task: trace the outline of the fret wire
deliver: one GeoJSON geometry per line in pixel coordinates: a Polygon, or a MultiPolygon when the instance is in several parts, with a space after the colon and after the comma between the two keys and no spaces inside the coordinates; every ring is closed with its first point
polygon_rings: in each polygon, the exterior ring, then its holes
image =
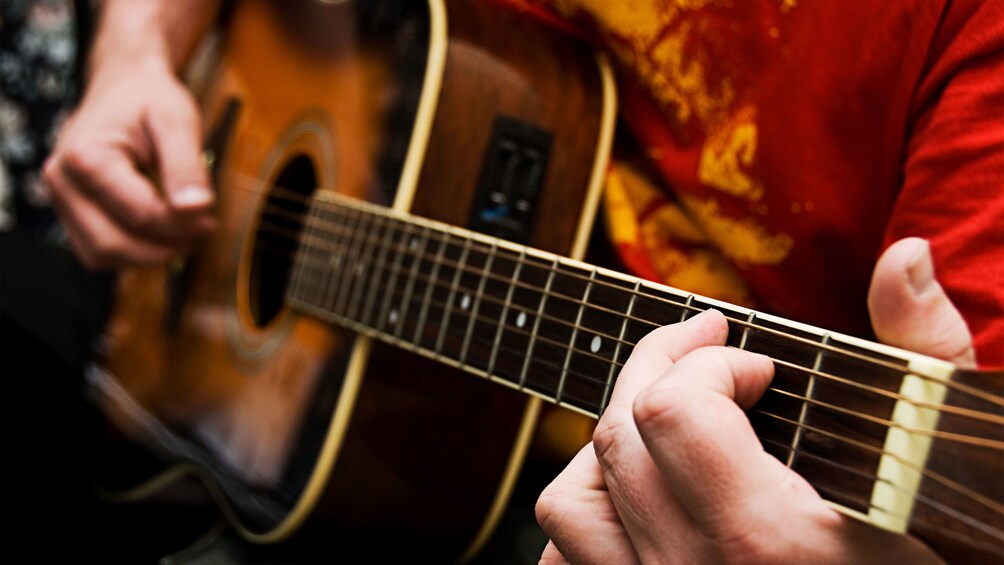
{"type": "Polygon", "coordinates": [[[512,304],[512,298],[515,288],[515,282],[518,280],[523,264],[522,262],[525,256],[525,251],[521,251],[519,258],[516,262],[516,266],[510,280],[498,326],[492,347],[489,361],[487,371],[489,375],[493,374],[498,351],[501,341],[501,337],[508,318],[509,310],[512,304]]]}
{"type": "MultiPolygon", "coordinates": [[[[306,268],[305,261],[301,259],[306,255],[307,249],[298,244],[298,236],[291,239],[295,245],[291,252],[294,268],[292,278],[293,283],[287,290],[287,296],[294,297],[306,301],[302,288],[306,277],[303,273],[306,268]]],[[[257,247],[262,247],[265,242],[260,239],[253,244],[257,247]]]]}
{"type": "Polygon", "coordinates": [[[635,281],[634,290],[630,297],[627,309],[623,318],[619,334],[615,344],[614,352],[610,370],[608,374],[600,407],[600,412],[603,413],[608,405],[619,363],[618,363],[621,347],[624,342],[624,336],[626,332],[627,324],[632,312],[641,282],[641,280],[635,281]]]}
{"type": "MultiPolygon", "coordinates": [[[[934,377],[915,371],[910,371],[914,376],[926,380],[932,380],[952,390],[957,390],[966,394],[997,404],[1004,405],[1004,399],[968,386],[934,377]]],[[[836,347],[824,348],[833,354],[860,360],[875,365],[899,371],[903,370],[903,366],[882,359],[878,359],[836,347]]],[[[782,331],[761,326],[757,330],[797,343],[801,343],[813,348],[820,348],[818,342],[786,333],[782,331]]],[[[345,201],[335,205],[362,208],[366,207],[371,208],[365,212],[378,216],[386,215],[387,211],[370,203],[360,202],[349,203],[345,197],[340,198],[345,201]]],[[[678,307],[680,304],[657,296],[644,295],[648,298],[678,307]]],[[[691,305],[694,295],[690,294],[683,308],[698,312],[702,309],[691,305]]],[[[742,320],[728,318],[730,322],[742,325],[746,325],[742,320]]],[[[660,325],[647,320],[638,320],[657,327],[660,325]]],[[[421,223],[422,218],[414,218],[413,223],[421,223]]],[[[687,317],[685,312],[681,318],[687,317]]]]}
{"type": "Polygon", "coordinates": [[[593,269],[579,306],[575,322],[572,326],[572,331],[569,344],[561,372],[557,391],[555,399],[560,402],[563,395],[566,378],[573,350],[574,350],[585,304],[588,302],[590,293],[592,289],[592,283],[595,278],[596,273],[596,269],[593,269]]]}
{"type": "Polygon", "coordinates": [[[466,364],[466,357],[475,321],[477,317],[487,278],[486,274],[490,271],[497,247],[493,244],[490,252],[482,269],[482,275],[477,289],[468,324],[465,337],[458,360],[462,364],[466,364]]]}
{"type": "Polygon", "coordinates": [[[359,250],[363,244],[363,237],[358,237],[360,228],[363,227],[363,231],[369,230],[373,225],[371,218],[355,210],[349,210],[353,213],[347,220],[351,225],[349,236],[351,242],[342,263],[339,286],[340,290],[336,298],[334,311],[348,314],[350,308],[354,303],[350,298],[358,285],[353,285],[353,277],[357,274],[360,263],[358,259],[359,255],[359,250]],[[365,222],[365,226],[361,225],[365,222]]]}
{"type": "MultiPolygon", "coordinates": [[[[810,374],[802,404],[800,408],[799,421],[799,425],[796,429],[792,442],[792,450],[786,463],[789,468],[793,467],[795,455],[803,435],[803,428],[801,426],[806,420],[808,412],[809,401],[812,399],[815,391],[816,379],[815,375],[810,374]]],[[[819,350],[816,355],[812,369],[812,371],[819,371],[823,358],[823,350],[819,350]]],[[[821,341],[824,344],[831,338],[828,332],[821,341]]]]}
{"type": "Polygon", "coordinates": [[[421,259],[428,241],[428,228],[423,228],[423,234],[421,242],[418,246],[420,249],[413,259],[412,265],[410,270],[408,282],[405,289],[400,306],[401,314],[394,332],[394,336],[401,337],[402,332],[411,301],[414,285],[418,275],[421,259]]]}
{"type": "MultiPolygon", "coordinates": [[[[340,287],[341,273],[345,262],[346,240],[351,241],[351,235],[341,234],[336,236],[336,246],[337,252],[331,252],[328,269],[330,274],[328,288],[322,298],[321,303],[322,307],[329,310],[334,306],[340,287]]],[[[342,216],[338,215],[340,225],[346,221],[342,216]]]]}
{"type": "Polygon", "coordinates": [[[386,257],[389,252],[390,246],[388,240],[393,241],[393,227],[389,222],[393,221],[390,217],[385,217],[380,219],[384,222],[385,232],[381,240],[379,252],[368,287],[369,291],[366,298],[364,311],[360,319],[364,324],[375,327],[371,321],[376,299],[377,290],[380,282],[383,278],[386,261],[386,257]]]}
{"type": "MultiPolygon", "coordinates": [[[[437,340],[435,352],[442,355],[442,347],[445,337],[451,312],[459,282],[462,273],[462,269],[458,267],[455,272],[448,296],[447,303],[448,308],[444,310],[444,317],[437,340]]],[[[465,238],[463,250],[457,264],[462,265],[466,264],[466,259],[471,247],[470,240],[465,238]]]]}
{"type": "MultiPolygon", "coordinates": [[[[306,262],[298,259],[306,256],[309,251],[308,247],[302,244],[303,239],[306,238],[306,233],[312,228],[311,221],[313,215],[308,215],[304,230],[293,239],[297,242],[296,251],[294,255],[294,269],[291,278],[293,280],[292,291],[287,293],[300,297],[301,300],[308,301],[309,299],[306,295],[303,286],[306,282],[304,272],[306,269],[306,262]]],[[[267,198],[264,206],[268,206],[267,198]]]]}
{"type": "MultiPolygon", "coordinates": [[[[324,282],[326,276],[325,262],[326,250],[322,249],[312,248],[310,262],[318,264],[311,268],[307,268],[302,272],[306,275],[311,277],[312,283],[306,291],[309,296],[310,303],[318,304],[323,300],[326,288],[324,282]]],[[[321,231],[319,224],[326,221],[322,217],[321,212],[309,213],[305,225],[304,241],[316,238],[321,231]]]]}
{"type": "Polygon", "coordinates": [[[690,309],[697,309],[691,305],[694,298],[694,294],[689,294],[683,306],[683,309],[681,313],[680,322],[684,322],[687,318],[687,314],[690,309]]]}
{"type": "MultiPolygon", "coordinates": [[[[312,302],[316,302],[317,298],[316,296],[318,289],[313,283],[318,279],[314,275],[307,284],[297,291],[302,293],[305,301],[312,302]]],[[[312,218],[307,218],[300,233],[302,239],[310,238],[312,234],[316,229],[316,222],[311,222],[312,218]]],[[[304,264],[308,261],[311,265],[314,263],[313,258],[320,253],[314,248],[306,248],[302,256],[304,264]]],[[[319,270],[309,267],[304,267],[303,274],[308,274],[319,270]]]]}
{"type": "Polygon", "coordinates": [[[366,218],[366,223],[363,229],[363,235],[359,239],[359,244],[355,248],[355,254],[352,258],[352,262],[350,278],[352,286],[352,292],[346,296],[345,310],[350,318],[357,319],[361,317],[366,303],[365,298],[366,292],[369,288],[366,283],[369,273],[378,273],[375,262],[376,256],[376,247],[380,246],[381,230],[385,227],[379,218],[370,217],[366,218]]]}
{"type": "Polygon", "coordinates": [[[330,293],[333,286],[332,281],[333,275],[332,271],[331,258],[334,254],[330,251],[326,250],[319,253],[318,257],[320,260],[315,278],[317,287],[316,298],[314,303],[320,307],[325,307],[327,298],[330,293]]]}
{"type": "MultiPolygon", "coordinates": [[[[900,371],[905,370],[902,366],[887,362],[870,358],[856,353],[840,349],[830,347],[824,348],[820,348],[818,343],[797,336],[793,336],[772,328],[764,327],[758,327],[760,331],[778,336],[794,342],[800,342],[809,344],[815,348],[830,352],[835,354],[863,360],[880,366],[884,366],[900,371]]],[[[978,397],[987,399],[993,402],[999,402],[992,397],[987,398],[987,394],[980,391],[971,389],[971,387],[962,387],[952,382],[944,382],[939,380],[939,383],[944,385],[951,389],[961,390],[967,393],[978,397]]],[[[680,306],[679,303],[668,301],[657,296],[649,295],[645,295],[647,298],[658,301],[666,302],[675,306],[680,306]]],[[[632,319],[657,327],[657,324],[648,320],[632,317],[632,319]]],[[[912,370],[911,373],[921,378],[930,378],[912,370]]],[[[743,321],[729,318],[730,321],[744,325],[743,321]]],[[[689,307],[694,310],[699,309],[685,303],[684,307],[689,307]]],[[[851,386],[861,386],[858,382],[851,386]]],[[[969,413],[968,417],[977,417],[969,413]]],[[[597,307],[598,309],[605,310],[605,308],[597,307]]]]}
{"type": "Polygon", "coordinates": [[[366,224],[363,230],[363,237],[359,238],[360,242],[355,248],[349,271],[349,279],[352,291],[346,297],[346,305],[344,310],[350,317],[355,318],[360,316],[365,303],[364,296],[367,289],[366,282],[368,271],[374,268],[375,247],[379,241],[379,233],[383,226],[379,219],[371,216],[366,219],[366,224]]]}
{"type": "Polygon", "coordinates": [[[412,341],[415,343],[420,343],[420,338],[424,331],[429,305],[430,305],[433,291],[436,286],[435,281],[438,280],[438,274],[444,258],[446,248],[448,244],[442,238],[433,265],[433,269],[428,280],[429,280],[423,300],[418,323],[412,341]]]}
{"type": "Polygon", "coordinates": [[[747,325],[744,327],[743,331],[738,348],[739,350],[744,350],[747,342],[751,326],[754,324],[756,316],[756,312],[751,311],[746,320],[747,325]]]}
{"type": "Polygon", "coordinates": [[[528,348],[521,372],[519,384],[519,388],[524,389],[530,362],[533,356],[533,351],[538,335],[539,327],[543,312],[550,290],[556,270],[557,264],[557,259],[555,259],[551,268],[548,273],[548,277],[540,300],[535,318],[532,332],[528,344],[528,348]]]}
{"type": "MultiPolygon", "coordinates": [[[[384,298],[378,319],[380,324],[384,324],[388,322],[395,324],[396,320],[390,321],[390,306],[393,301],[394,291],[396,288],[399,275],[402,270],[402,265],[405,245],[395,245],[397,253],[397,259],[390,271],[390,277],[387,282],[384,292],[384,298]]],[[[402,240],[408,239],[405,233],[394,228],[395,235],[399,234],[403,236],[402,240]]],[[[392,236],[391,241],[393,246],[394,239],[392,236]]]]}

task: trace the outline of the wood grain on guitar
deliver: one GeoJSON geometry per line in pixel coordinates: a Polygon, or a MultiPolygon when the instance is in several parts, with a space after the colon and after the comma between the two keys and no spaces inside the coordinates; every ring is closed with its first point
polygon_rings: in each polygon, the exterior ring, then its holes
{"type": "Polygon", "coordinates": [[[221,228],[186,265],[183,279],[158,270],[124,271],[103,361],[92,379],[105,412],[119,429],[162,455],[166,468],[200,475],[246,539],[265,544],[318,530],[341,549],[379,543],[382,549],[443,560],[462,560],[477,551],[499,519],[531,439],[542,400],[592,417],[602,413],[619,369],[639,339],[651,329],[714,307],[730,317],[729,345],[771,355],[778,370],[771,388],[750,415],[764,448],[808,479],[824,498],[845,513],[894,531],[913,532],[954,561],[1000,555],[1004,549],[1004,481],[1000,480],[1004,442],[1004,378],[961,371],[946,363],[714,301],[580,262],[594,218],[613,129],[613,92],[603,60],[577,40],[470,1],[288,2],[249,0],[237,3],[225,24],[219,60],[201,95],[212,139],[221,228]]]}

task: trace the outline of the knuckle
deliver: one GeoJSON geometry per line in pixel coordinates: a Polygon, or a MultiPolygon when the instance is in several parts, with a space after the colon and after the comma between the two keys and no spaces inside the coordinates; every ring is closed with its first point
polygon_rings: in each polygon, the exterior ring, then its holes
{"type": "Polygon", "coordinates": [[[790,557],[790,553],[779,549],[779,545],[776,541],[767,537],[756,531],[747,531],[730,539],[717,544],[714,551],[721,557],[721,561],[736,565],[759,565],[782,562],[786,557],[790,557]]]}
{"type": "Polygon", "coordinates": [[[568,497],[564,496],[564,491],[553,482],[542,490],[535,504],[534,511],[536,520],[543,530],[553,537],[560,529],[561,521],[561,516],[564,515],[567,504],[568,497]]]}
{"type": "Polygon", "coordinates": [[[593,431],[592,439],[595,455],[605,468],[616,456],[619,446],[626,440],[625,435],[629,430],[631,423],[624,418],[607,415],[599,421],[593,431]]]}
{"type": "Polygon", "coordinates": [[[681,417],[677,395],[678,391],[670,387],[663,387],[656,390],[649,389],[636,397],[632,405],[632,414],[638,427],[649,426],[670,429],[675,428],[681,417]]]}
{"type": "Polygon", "coordinates": [[[70,142],[60,155],[60,162],[63,170],[78,176],[90,176],[101,170],[104,164],[104,160],[100,152],[95,146],[83,144],[75,142],[70,142]]]}
{"type": "Polygon", "coordinates": [[[59,177],[58,173],[59,165],[57,158],[54,156],[49,156],[44,162],[41,171],[42,177],[45,183],[52,187],[53,187],[59,183],[59,177]]]}
{"type": "Polygon", "coordinates": [[[200,126],[200,116],[194,96],[183,86],[178,85],[170,90],[175,96],[166,96],[162,99],[166,102],[156,109],[151,109],[152,116],[155,120],[159,119],[167,126],[190,128],[200,126]]]}
{"type": "Polygon", "coordinates": [[[132,232],[147,233],[155,230],[160,227],[159,216],[149,207],[136,207],[128,212],[128,214],[124,214],[124,221],[128,230],[132,232]]]}
{"type": "Polygon", "coordinates": [[[79,238],[73,239],[73,246],[76,254],[82,265],[87,269],[93,271],[101,270],[108,267],[109,259],[104,251],[94,246],[93,242],[83,241],[79,238]]]}
{"type": "Polygon", "coordinates": [[[123,252],[121,243],[99,234],[91,237],[89,241],[85,242],[83,246],[85,253],[84,264],[90,268],[98,270],[113,267],[117,265],[123,252]]]}

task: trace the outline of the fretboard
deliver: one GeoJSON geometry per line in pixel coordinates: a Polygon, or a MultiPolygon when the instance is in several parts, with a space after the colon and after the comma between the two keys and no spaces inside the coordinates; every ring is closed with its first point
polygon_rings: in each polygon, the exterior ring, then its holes
{"type": "Polygon", "coordinates": [[[775,376],[769,390],[748,414],[765,449],[808,479],[823,495],[845,507],[867,514],[894,408],[901,392],[912,354],[722,302],[545,252],[340,196],[327,195],[314,202],[302,233],[286,298],[291,307],[574,410],[597,416],[604,412],[618,374],[636,343],[654,328],[682,321],[711,307],[720,311],[730,320],[727,345],[769,356],[775,363],[775,376]]]}

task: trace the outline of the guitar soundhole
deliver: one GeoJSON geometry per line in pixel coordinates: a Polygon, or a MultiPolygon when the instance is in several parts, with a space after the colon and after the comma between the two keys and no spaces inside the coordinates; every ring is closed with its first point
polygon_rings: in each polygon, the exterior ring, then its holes
{"type": "Polygon", "coordinates": [[[311,196],[318,184],[314,165],[310,158],[304,155],[298,155],[289,160],[271,185],[259,221],[252,255],[249,282],[249,305],[254,323],[260,327],[268,326],[282,310],[297,245],[303,226],[303,219],[308,209],[311,196]]]}

